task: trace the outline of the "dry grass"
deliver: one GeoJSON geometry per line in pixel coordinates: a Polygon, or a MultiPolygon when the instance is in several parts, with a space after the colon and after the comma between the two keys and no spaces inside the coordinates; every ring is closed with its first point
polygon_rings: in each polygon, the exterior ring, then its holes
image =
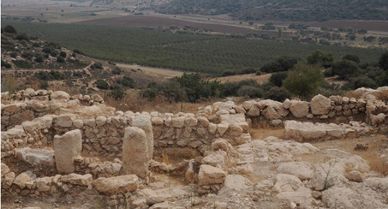
{"type": "Polygon", "coordinates": [[[146,111],[150,112],[154,111],[163,112],[169,112],[173,113],[182,112],[193,112],[191,113],[197,112],[199,107],[208,105],[213,103],[215,101],[207,101],[195,103],[191,103],[181,102],[177,103],[173,102],[172,103],[168,101],[162,97],[158,97],[151,101],[141,96],[138,91],[128,91],[126,95],[123,99],[119,100],[115,100],[105,94],[104,99],[106,104],[116,108],[117,110],[126,111],[141,112],[146,111]]]}
{"type": "Polygon", "coordinates": [[[239,75],[225,76],[213,78],[210,80],[216,80],[221,82],[222,83],[233,82],[237,82],[245,80],[254,80],[259,84],[261,85],[267,83],[269,80],[271,76],[271,74],[258,75],[254,74],[242,74],[244,75],[239,75]]]}

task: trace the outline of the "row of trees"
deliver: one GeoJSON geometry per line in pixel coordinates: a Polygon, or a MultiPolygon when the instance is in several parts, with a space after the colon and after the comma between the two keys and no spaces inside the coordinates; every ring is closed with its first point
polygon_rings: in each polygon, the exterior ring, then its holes
{"type": "Polygon", "coordinates": [[[260,85],[253,80],[249,80],[233,83],[221,83],[217,81],[210,81],[203,78],[198,74],[185,74],[181,77],[165,82],[159,84],[153,83],[141,92],[143,96],[151,99],[161,94],[173,102],[185,101],[194,102],[199,100],[214,97],[238,96],[255,98],[259,97],[282,101],[286,98],[294,96],[308,99],[317,93],[328,94],[340,93],[341,90],[346,90],[361,87],[374,87],[388,85],[388,52],[384,53],[380,58],[379,63],[373,64],[360,64],[361,60],[357,56],[351,55],[346,55],[339,61],[335,62],[332,55],[321,52],[316,52],[307,57],[306,62],[292,58],[281,58],[262,67],[261,71],[273,73],[268,84],[260,85]],[[325,81],[325,76],[335,76],[341,80],[345,80],[346,85],[340,87],[329,83],[325,81]]]}

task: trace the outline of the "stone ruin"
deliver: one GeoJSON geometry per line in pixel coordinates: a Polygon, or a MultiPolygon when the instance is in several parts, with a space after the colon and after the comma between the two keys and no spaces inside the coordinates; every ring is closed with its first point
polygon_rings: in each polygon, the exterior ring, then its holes
{"type": "MultiPolygon", "coordinates": [[[[13,94],[3,93],[1,111],[2,130],[1,151],[2,200],[6,202],[14,196],[25,198],[38,198],[70,196],[76,199],[80,193],[98,197],[104,205],[97,207],[93,202],[82,205],[77,208],[153,208],[324,208],[388,208],[388,177],[372,171],[367,161],[357,155],[339,150],[331,149],[322,150],[307,142],[352,138],[385,132],[388,122],[388,87],[376,89],[359,89],[354,92],[355,97],[325,96],[317,95],[311,101],[287,100],[282,103],[270,100],[250,100],[237,105],[234,101],[219,102],[200,108],[197,113],[122,112],[106,105],[99,95],[79,95],[71,96],[65,92],[27,89],[13,94]],[[284,129],[284,140],[271,136],[260,139],[252,138],[251,131],[264,127],[284,129]],[[319,154],[327,161],[314,163],[301,160],[301,156],[319,154]],[[172,178],[181,183],[174,184],[164,178],[172,178]]],[[[382,151],[381,157],[388,168],[388,142],[387,149],[382,151]]]]}

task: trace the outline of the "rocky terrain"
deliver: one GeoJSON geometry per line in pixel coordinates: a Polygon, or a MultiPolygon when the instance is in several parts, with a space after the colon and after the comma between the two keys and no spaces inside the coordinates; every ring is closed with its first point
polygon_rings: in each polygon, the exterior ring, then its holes
{"type": "Polygon", "coordinates": [[[372,209],[388,209],[388,139],[386,135],[388,107],[388,86],[375,89],[358,89],[350,93],[351,97],[315,95],[311,101],[289,100],[282,102],[257,99],[239,103],[229,100],[201,107],[195,113],[124,112],[108,106],[99,94],[85,95],[70,95],[66,92],[28,89],[12,93],[4,92],[1,96],[1,160],[1,179],[2,203],[4,208],[41,209],[45,208],[76,209],[107,208],[116,209],[133,208],[172,209],[195,208],[271,208],[372,209]],[[256,137],[259,132],[262,137],[256,137]]]}

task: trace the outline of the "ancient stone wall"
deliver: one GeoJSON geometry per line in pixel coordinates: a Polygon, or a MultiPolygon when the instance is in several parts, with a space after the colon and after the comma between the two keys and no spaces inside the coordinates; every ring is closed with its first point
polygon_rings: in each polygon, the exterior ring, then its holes
{"type": "Polygon", "coordinates": [[[58,114],[61,108],[71,108],[80,105],[90,105],[104,103],[103,98],[96,94],[91,96],[89,95],[79,95],[71,96],[67,93],[62,91],[52,91],[27,89],[10,95],[7,93],[2,93],[1,118],[1,130],[3,131],[20,124],[24,121],[29,121],[48,114],[58,114]]]}

